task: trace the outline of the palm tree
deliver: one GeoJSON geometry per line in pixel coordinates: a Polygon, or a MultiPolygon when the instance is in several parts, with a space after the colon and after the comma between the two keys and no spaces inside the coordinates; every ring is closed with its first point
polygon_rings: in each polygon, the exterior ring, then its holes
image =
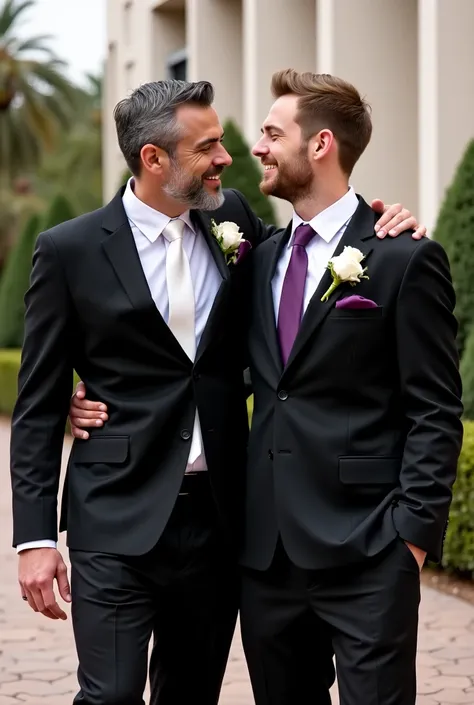
{"type": "Polygon", "coordinates": [[[24,13],[34,4],[35,0],[5,0],[0,9],[0,172],[4,185],[10,185],[13,178],[36,164],[44,150],[53,147],[58,126],[69,126],[73,114],[77,96],[76,88],[61,74],[65,64],[57,58],[47,46],[48,36],[38,36],[23,40],[19,39],[15,30],[24,13]]]}
{"type": "Polygon", "coordinates": [[[102,114],[101,110],[102,88],[102,76],[87,75],[88,82],[84,90],[78,90],[78,104],[74,120],[70,128],[59,136],[58,148],[44,157],[36,173],[34,185],[36,193],[46,200],[50,200],[59,191],[67,197],[78,214],[100,207],[102,203],[102,136],[101,132],[102,114]]]}

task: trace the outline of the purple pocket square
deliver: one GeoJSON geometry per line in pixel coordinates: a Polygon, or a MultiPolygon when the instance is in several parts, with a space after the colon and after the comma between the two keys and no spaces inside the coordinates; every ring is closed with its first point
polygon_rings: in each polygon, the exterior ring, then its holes
{"type": "Polygon", "coordinates": [[[244,240],[240,243],[239,247],[237,257],[235,261],[235,264],[239,264],[242,260],[249,252],[252,248],[252,246],[250,242],[246,240],[244,240]]]}
{"type": "Polygon", "coordinates": [[[360,309],[377,308],[378,306],[375,302],[369,299],[356,295],[352,295],[341,299],[336,302],[336,309],[360,309]]]}

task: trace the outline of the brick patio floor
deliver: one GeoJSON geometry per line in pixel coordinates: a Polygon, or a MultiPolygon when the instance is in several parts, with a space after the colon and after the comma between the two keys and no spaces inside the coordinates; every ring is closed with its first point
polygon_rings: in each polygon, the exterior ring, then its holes
{"type": "MultiPolygon", "coordinates": [[[[18,705],[23,702],[38,705],[71,705],[76,689],[76,659],[70,622],[53,622],[33,613],[20,599],[16,579],[16,556],[10,546],[11,538],[8,425],[0,420],[0,460],[1,464],[0,511],[0,705],[18,705]]],[[[418,705],[474,705],[474,607],[453,597],[423,587],[418,662],[418,705]]],[[[252,705],[253,701],[238,632],[235,638],[220,701],[221,705],[252,705]]],[[[334,705],[338,704],[336,691],[333,700],[334,705]]]]}

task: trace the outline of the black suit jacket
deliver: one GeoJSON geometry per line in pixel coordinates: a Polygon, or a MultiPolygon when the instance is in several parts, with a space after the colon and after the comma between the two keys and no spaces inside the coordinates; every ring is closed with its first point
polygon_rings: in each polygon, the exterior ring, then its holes
{"type": "Polygon", "coordinates": [[[62,444],[71,393],[74,368],[86,385],[88,397],[107,403],[110,417],[104,428],[92,430],[89,441],[75,440],[68,464],[60,529],[67,529],[70,548],[133,555],[146,553],[157,542],[167,522],[180,488],[188,457],[195,410],[198,405],[212,488],[224,530],[236,532],[241,501],[248,428],[243,377],[245,338],[244,322],[250,289],[249,260],[228,267],[215,239],[210,232],[210,219],[235,221],[254,248],[276,229],[258,221],[239,192],[226,190],[224,206],[215,212],[191,212],[204,235],[223,278],[193,364],[183,351],[153,303],[123,206],[121,189],[111,203],[99,210],[64,223],[39,235],[34,256],[30,288],[26,296],[25,335],[19,381],[19,393],[12,420],[11,457],[14,531],[13,544],[57,537],[57,502],[62,444]]]}
{"type": "Polygon", "coordinates": [[[453,312],[455,302],[448,262],[441,245],[428,239],[414,241],[409,234],[380,241],[373,232],[377,216],[361,198],[359,206],[337,248],[338,255],[346,244],[359,248],[365,255],[369,278],[353,287],[343,283],[324,304],[320,300],[332,281],[329,271],[325,274],[305,314],[288,363],[283,369],[276,332],[271,282],[279,256],[290,235],[290,230],[269,239],[254,253],[254,296],[249,338],[250,366],[255,398],[247,474],[244,565],[263,570],[270,564],[279,532],[293,563],[310,570],[350,564],[378,553],[398,535],[427,551],[431,559],[439,561],[462,440],[461,389],[455,340],[457,327],[453,312]],[[374,300],[379,307],[367,310],[336,310],[336,300],[353,293],[374,300]]]}

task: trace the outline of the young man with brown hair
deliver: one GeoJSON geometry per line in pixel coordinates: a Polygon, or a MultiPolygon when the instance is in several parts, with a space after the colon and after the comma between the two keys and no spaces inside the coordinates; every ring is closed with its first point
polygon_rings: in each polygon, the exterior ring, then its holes
{"type": "Polygon", "coordinates": [[[408,235],[381,241],[375,234],[376,213],[348,186],[351,172],[369,142],[372,129],[369,108],[354,87],[337,77],[288,70],[273,76],[274,102],[253,152],[264,164],[263,192],[291,201],[295,215],[285,232],[274,235],[257,249],[253,258],[254,291],[249,334],[249,353],[255,405],[248,452],[241,613],[243,640],[257,705],[290,705],[310,701],[327,672],[326,663],[309,657],[316,645],[330,638],[335,652],[341,705],[412,705],[416,698],[415,664],[421,568],[426,557],[440,561],[458,457],[462,442],[461,391],[456,344],[455,300],[447,257],[439,244],[426,238],[416,241],[408,235]]]}

